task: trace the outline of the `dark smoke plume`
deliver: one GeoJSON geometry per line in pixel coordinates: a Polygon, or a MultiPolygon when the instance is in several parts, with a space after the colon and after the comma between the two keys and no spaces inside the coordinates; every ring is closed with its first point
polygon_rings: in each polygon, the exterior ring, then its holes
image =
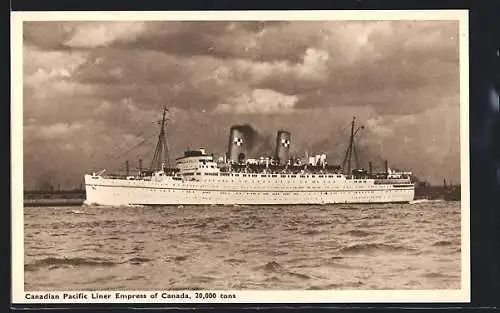
{"type": "Polygon", "coordinates": [[[242,124],[244,125],[234,125],[232,128],[236,129],[241,132],[243,133],[248,148],[250,151],[253,147],[255,143],[256,138],[259,136],[258,131],[254,129],[251,125],[247,124],[242,124]]]}
{"type": "Polygon", "coordinates": [[[233,127],[242,132],[245,138],[247,145],[248,152],[250,157],[258,157],[266,155],[271,155],[274,149],[272,142],[272,135],[268,134],[262,134],[250,124],[243,124],[241,125],[234,125],[233,127]]]}

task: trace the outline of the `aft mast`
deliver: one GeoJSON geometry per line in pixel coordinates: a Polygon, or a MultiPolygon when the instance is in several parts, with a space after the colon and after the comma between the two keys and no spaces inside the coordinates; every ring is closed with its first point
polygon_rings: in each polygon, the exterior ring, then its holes
{"type": "Polygon", "coordinates": [[[158,122],[161,125],[160,132],[154,155],[152,161],[151,166],[151,170],[155,171],[164,170],[169,167],[170,167],[170,163],[167,143],[166,139],[166,135],[165,128],[167,117],[166,119],[166,114],[169,110],[164,106],[162,120],[158,122]]]}
{"type": "Polygon", "coordinates": [[[359,127],[355,129],[355,122],[356,118],[354,116],[351,125],[351,131],[350,136],[349,145],[346,151],[342,165],[342,168],[344,172],[344,174],[349,175],[351,174],[351,165],[352,155],[354,154],[357,169],[358,167],[359,169],[359,162],[356,148],[354,140],[359,130],[364,129],[364,126],[359,126],[359,127]],[[345,170],[347,166],[347,171],[345,171],[345,170]]]}

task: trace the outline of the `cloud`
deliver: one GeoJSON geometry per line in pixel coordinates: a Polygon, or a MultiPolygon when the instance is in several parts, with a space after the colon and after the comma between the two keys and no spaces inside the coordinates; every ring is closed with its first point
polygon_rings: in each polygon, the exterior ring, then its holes
{"type": "Polygon", "coordinates": [[[88,171],[94,171],[106,168],[112,171],[122,169],[126,158],[134,157],[133,164],[143,155],[149,152],[156,136],[156,132],[148,132],[140,134],[128,132],[118,128],[113,128],[102,122],[90,120],[83,120],[76,123],[57,123],[49,125],[30,124],[24,126],[24,168],[25,186],[34,188],[40,175],[50,173],[54,181],[62,183],[62,188],[71,188],[78,187],[82,180],[83,174],[88,171]],[[125,154],[129,148],[137,146],[132,154],[125,154]],[[145,143],[138,146],[141,142],[145,143]]]}
{"type": "Polygon", "coordinates": [[[225,112],[240,113],[282,113],[289,112],[293,107],[297,100],[297,96],[287,96],[272,90],[260,89],[255,89],[249,94],[239,95],[233,99],[229,99],[232,104],[220,104],[215,108],[215,112],[221,113],[225,112]]]}
{"type": "Polygon", "coordinates": [[[64,42],[66,46],[74,48],[92,48],[106,46],[118,41],[125,40],[132,40],[145,31],[145,22],[102,22],[100,23],[92,23],[84,24],[76,28],[69,39],[64,42]]]}
{"type": "Polygon", "coordinates": [[[32,21],[23,23],[23,39],[26,46],[33,47],[44,50],[67,50],[67,48],[64,44],[64,42],[71,38],[76,28],[83,24],[70,22],[55,22],[51,21],[39,22],[32,21]]]}
{"type": "Polygon", "coordinates": [[[86,60],[86,53],[82,52],[58,51],[41,51],[30,46],[25,46],[23,50],[23,58],[28,62],[24,62],[23,67],[24,76],[25,76],[24,84],[33,84],[43,82],[50,79],[57,78],[69,78],[86,60]]]}
{"type": "Polygon", "coordinates": [[[129,145],[145,139],[143,130],[154,135],[162,106],[167,105],[171,113],[168,130],[173,156],[189,146],[205,146],[216,153],[224,153],[228,129],[231,125],[249,123],[273,138],[277,128],[292,130],[293,153],[327,150],[333,163],[342,158],[345,145],[345,133],[335,133],[355,116],[367,127],[360,138],[368,154],[391,159],[431,178],[452,174],[459,178],[457,133],[459,101],[458,23],[453,21],[333,21],[235,22],[231,21],[195,22],[171,21],[131,22],[25,22],[23,36],[23,108],[25,128],[25,164],[30,170],[43,169],[58,171],[51,160],[58,159],[58,163],[75,181],[95,163],[110,164],[104,156],[108,146],[118,142],[129,145]],[[454,164],[448,173],[443,163],[454,164]],[[136,136],[129,143],[126,136],[136,136]]]}
{"type": "MultiPolygon", "coordinates": [[[[373,98],[377,92],[381,95],[399,93],[399,103],[409,103],[404,107],[418,111],[424,109],[415,94],[434,94],[437,99],[442,93],[455,92],[458,88],[458,39],[456,23],[450,22],[381,21],[353,22],[240,23],[232,22],[130,22],[52,25],[71,30],[70,35],[62,36],[61,46],[79,38],[94,38],[83,34],[96,32],[104,34],[95,38],[89,47],[99,46],[78,69],[76,80],[85,84],[106,85],[99,93],[108,93],[111,98],[116,98],[114,94],[130,90],[126,97],[133,97],[137,89],[147,89],[135,100],[143,102],[157,102],[161,99],[168,99],[181,106],[194,107],[201,101],[211,106],[229,99],[249,88],[273,90],[284,94],[301,96],[297,107],[322,107],[339,104],[364,105],[363,95],[373,98]],[[194,102],[184,97],[182,93],[194,93],[194,102]],[[126,29],[132,29],[131,36],[124,36],[126,29]],[[255,56],[247,51],[253,45],[255,56]],[[114,84],[119,85],[115,90],[107,87],[114,84]],[[223,50],[218,55],[213,49],[223,50]]],[[[389,98],[379,98],[371,104],[388,113],[397,113],[399,109],[389,98]]]]}
{"type": "Polygon", "coordinates": [[[382,117],[378,116],[377,117],[369,119],[369,120],[365,122],[366,128],[370,130],[371,133],[375,135],[379,138],[382,138],[395,135],[394,134],[394,128],[387,125],[382,121],[382,117]]]}
{"type": "Polygon", "coordinates": [[[32,139],[46,140],[61,139],[65,137],[69,137],[75,132],[79,131],[82,127],[82,125],[77,123],[70,125],[66,123],[56,123],[56,124],[40,126],[29,125],[24,128],[24,135],[32,139]]]}
{"type": "Polygon", "coordinates": [[[68,50],[74,48],[87,49],[106,46],[126,40],[133,40],[138,36],[145,31],[145,24],[141,22],[63,22],[50,21],[46,22],[25,22],[23,36],[24,40],[27,45],[34,46],[46,50],[60,49],[61,50],[68,50]]]}
{"type": "Polygon", "coordinates": [[[308,48],[307,37],[301,39],[296,32],[302,27],[293,26],[289,27],[290,23],[269,21],[265,22],[245,22],[215,21],[207,22],[202,21],[198,22],[158,22],[148,23],[146,31],[134,40],[125,40],[116,44],[119,48],[153,50],[181,56],[207,55],[222,59],[240,58],[265,61],[284,60],[293,59],[300,56],[308,48]]]}

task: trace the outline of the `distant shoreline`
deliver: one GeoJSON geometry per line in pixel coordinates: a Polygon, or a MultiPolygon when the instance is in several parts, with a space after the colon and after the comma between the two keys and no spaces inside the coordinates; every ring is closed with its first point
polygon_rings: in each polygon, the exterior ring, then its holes
{"type": "Polygon", "coordinates": [[[24,191],[24,199],[85,199],[86,195],[85,190],[76,189],[74,190],[68,190],[52,191],[34,190],[24,191]]]}
{"type": "Polygon", "coordinates": [[[74,189],[76,190],[49,191],[34,190],[32,191],[24,191],[24,206],[33,207],[56,206],[81,206],[86,198],[86,194],[84,190],[74,189]]]}
{"type": "Polygon", "coordinates": [[[83,205],[84,201],[84,199],[27,199],[25,200],[24,201],[24,207],[37,207],[58,206],[79,206],[83,205]]]}

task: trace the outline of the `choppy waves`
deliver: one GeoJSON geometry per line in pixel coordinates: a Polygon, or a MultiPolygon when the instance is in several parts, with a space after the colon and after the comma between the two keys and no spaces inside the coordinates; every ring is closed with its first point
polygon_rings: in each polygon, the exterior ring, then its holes
{"type": "Polygon", "coordinates": [[[86,258],[79,257],[71,258],[61,258],[47,257],[24,265],[25,271],[32,271],[43,270],[44,268],[53,269],[63,267],[71,267],[75,268],[90,267],[102,268],[103,267],[111,267],[126,263],[131,264],[141,264],[153,261],[152,259],[140,257],[134,257],[122,262],[117,262],[101,258],[86,257],[86,258]]]}
{"type": "Polygon", "coordinates": [[[63,266],[75,266],[80,267],[91,266],[105,267],[112,266],[116,265],[116,263],[97,258],[79,258],[81,257],[73,258],[57,258],[49,257],[38,260],[32,263],[25,264],[25,271],[34,271],[46,268],[52,269],[57,268],[63,266]]]}
{"type": "Polygon", "coordinates": [[[411,252],[416,250],[416,249],[409,247],[395,245],[391,245],[382,243],[363,243],[359,244],[348,246],[341,248],[338,252],[342,254],[357,254],[361,253],[364,254],[368,254],[376,252],[388,253],[401,252],[411,252]]]}
{"type": "Polygon", "coordinates": [[[134,290],[141,289],[311,289],[451,289],[460,287],[460,207],[458,202],[430,202],[426,201],[405,205],[272,206],[209,206],[205,207],[189,206],[117,208],[84,206],[76,210],[72,208],[25,208],[25,290],[118,289],[134,290]]]}

